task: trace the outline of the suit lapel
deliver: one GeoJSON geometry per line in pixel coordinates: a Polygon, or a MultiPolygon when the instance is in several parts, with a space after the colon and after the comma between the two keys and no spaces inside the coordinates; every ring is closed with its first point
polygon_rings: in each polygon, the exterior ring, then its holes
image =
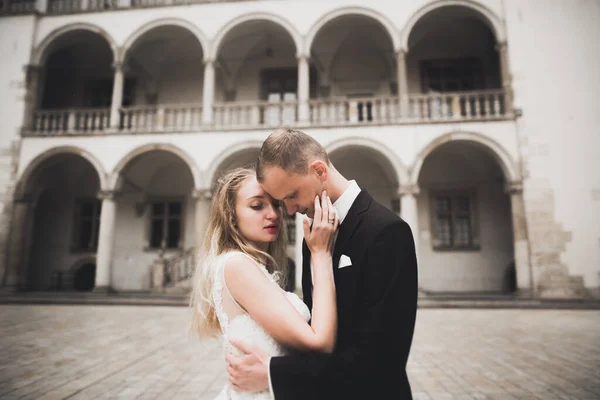
{"type": "Polygon", "coordinates": [[[349,242],[360,223],[362,218],[362,214],[369,208],[372,198],[365,189],[361,191],[353,203],[339,229],[334,249],[332,261],[333,261],[334,275],[337,274],[338,266],[341,255],[343,254],[348,242],[349,242]]]}

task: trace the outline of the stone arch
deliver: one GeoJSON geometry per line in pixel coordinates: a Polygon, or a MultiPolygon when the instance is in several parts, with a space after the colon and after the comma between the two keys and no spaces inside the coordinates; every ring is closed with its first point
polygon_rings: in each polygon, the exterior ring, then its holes
{"type": "Polygon", "coordinates": [[[401,185],[407,184],[409,181],[409,174],[408,169],[397,156],[384,145],[383,144],[372,139],[359,137],[348,137],[333,142],[325,146],[327,153],[330,154],[339,149],[350,146],[366,147],[382,155],[391,165],[396,175],[397,182],[401,185]]]}
{"type": "Polygon", "coordinates": [[[254,20],[264,20],[272,22],[280,26],[288,32],[294,41],[296,48],[296,54],[302,54],[303,50],[301,36],[296,27],[283,17],[271,13],[259,12],[241,15],[232,20],[219,30],[213,41],[212,47],[210,50],[210,57],[207,59],[216,60],[223,40],[227,35],[230,32],[238,26],[246,22],[254,20]]]}
{"type": "Polygon", "coordinates": [[[411,184],[418,185],[419,174],[425,160],[431,153],[444,144],[453,141],[467,141],[476,143],[480,145],[488,151],[498,163],[502,170],[506,181],[509,182],[520,182],[521,178],[516,165],[513,159],[505,148],[493,140],[477,133],[469,132],[451,132],[435,139],[426,145],[421,151],[417,157],[411,169],[410,180],[411,184]]]}
{"type": "Polygon", "coordinates": [[[483,17],[483,21],[489,26],[495,37],[497,42],[501,43],[505,41],[506,37],[502,21],[497,15],[488,8],[478,2],[470,0],[439,0],[437,1],[432,1],[418,10],[409,18],[400,35],[400,47],[405,51],[409,51],[408,46],[410,35],[414,27],[419,21],[423,17],[432,11],[447,6],[456,6],[468,8],[474,10],[483,17]]]}
{"type": "Polygon", "coordinates": [[[146,33],[155,28],[163,26],[177,26],[186,29],[194,35],[200,43],[203,53],[204,60],[207,60],[210,50],[209,41],[202,31],[194,24],[186,20],[178,18],[163,18],[161,19],[155,20],[148,23],[139,28],[128,37],[121,49],[120,54],[120,60],[125,61],[128,52],[133,44],[146,33]]]}
{"type": "Polygon", "coordinates": [[[117,44],[110,34],[109,34],[103,29],[94,24],[86,23],[73,23],[61,27],[54,30],[46,36],[43,40],[35,49],[33,53],[32,62],[33,65],[43,65],[47,56],[47,51],[53,42],[62,35],[75,30],[86,30],[97,34],[106,40],[112,51],[113,55],[113,62],[119,62],[119,53],[117,44]]]}
{"type": "Polygon", "coordinates": [[[187,153],[175,145],[164,143],[157,143],[153,144],[148,144],[134,149],[119,161],[111,174],[108,181],[109,189],[114,191],[118,186],[120,176],[125,167],[135,158],[147,152],[159,150],[171,153],[179,157],[188,167],[193,178],[194,187],[200,187],[201,177],[197,167],[192,157],[187,153]]]}
{"type": "Polygon", "coordinates": [[[15,196],[19,196],[25,194],[27,184],[33,174],[41,164],[50,158],[62,154],[72,154],[80,156],[88,161],[93,166],[97,173],[101,191],[106,189],[108,184],[106,174],[102,165],[97,158],[88,152],[80,148],[73,146],[61,146],[59,147],[52,148],[35,157],[26,167],[17,180],[17,184],[15,190],[15,196]]]}
{"type": "Polygon", "coordinates": [[[327,24],[337,18],[347,15],[361,15],[376,20],[386,30],[390,37],[395,52],[399,49],[399,37],[395,25],[385,16],[376,11],[362,7],[341,7],[333,10],[323,16],[315,23],[313,25],[306,36],[304,47],[304,56],[309,56],[313,41],[321,29],[327,24]]]}
{"type": "Polygon", "coordinates": [[[258,150],[262,147],[263,141],[261,140],[250,140],[252,141],[247,141],[230,146],[215,157],[206,171],[203,189],[210,189],[212,184],[215,179],[218,172],[224,162],[237,153],[247,150],[258,150]]]}

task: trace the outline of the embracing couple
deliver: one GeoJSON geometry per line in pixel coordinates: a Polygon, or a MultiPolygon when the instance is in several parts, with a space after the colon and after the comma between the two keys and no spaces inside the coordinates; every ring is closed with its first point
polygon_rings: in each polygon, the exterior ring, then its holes
{"type": "Polygon", "coordinates": [[[324,148],[311,136],[297,130],[283,129],[275,132],[266,139],[260,151],[255,169],[237,169],[220,178],[214,193],[204,245],[194,277],[191,302],[194,330],[201,335],[223,336],[229,381],[217,399],[408,399],[412,398],[406,367],[414,332],[417,304],[417,264],[412,233],[407,223],[376,201],[354,181],[345,179],[332,165],[324,148]],[[303,299],[283,290],[287,261],[285,250],[287,240],[283,218],[284,210],[291,215],[297,212],[304,214],[304,240],[302,250],[302,279],[303,299]]]}

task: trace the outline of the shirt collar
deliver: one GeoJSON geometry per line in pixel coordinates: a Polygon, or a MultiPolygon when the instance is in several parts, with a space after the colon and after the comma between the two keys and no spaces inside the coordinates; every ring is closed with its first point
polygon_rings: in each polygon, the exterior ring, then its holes
{"type": "Polygon", "coordinates": [[[338,216],[339,224],[343,222],[351,207],[361,190],[355,180],[349,180],[350,184],[342,194],[333,204],[338,216]]]}

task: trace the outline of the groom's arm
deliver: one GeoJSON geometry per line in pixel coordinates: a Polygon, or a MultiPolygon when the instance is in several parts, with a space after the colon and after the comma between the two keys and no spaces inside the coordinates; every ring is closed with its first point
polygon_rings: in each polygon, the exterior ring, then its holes
{"type": "Polygon", "coordinates": [[[405,369],[411,345],[416,315],[417,289],[417,269],[414,242],[410,229],[404,221],[398,221],[388,226],[381,232],[367,251],[365,259],[361,305],[357,324],[358,328],[353,345],[332,354],[306,353],[272,358],[270,364],[270,376],[276,399],[315,398],[325,387],[332,393],[352,392],[355,385],[357,392],[365,382],[373,381],[381,368],[405,369]]]}

